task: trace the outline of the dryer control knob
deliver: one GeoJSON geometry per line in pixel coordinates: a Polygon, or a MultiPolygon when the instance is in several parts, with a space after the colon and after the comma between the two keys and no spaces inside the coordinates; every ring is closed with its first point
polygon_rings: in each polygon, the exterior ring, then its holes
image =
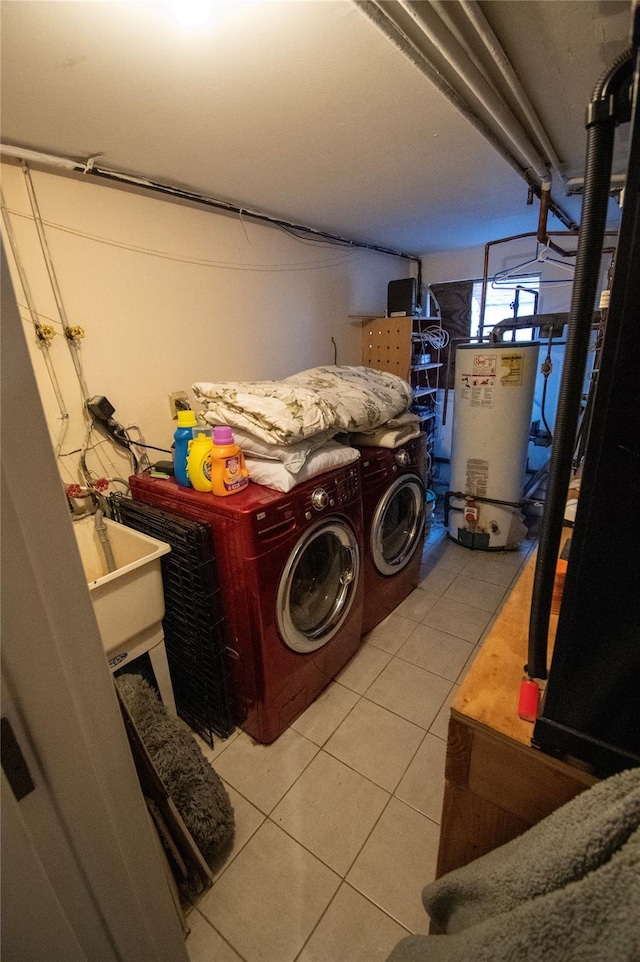
{"type": "Polygon", "coordinates": [[[410,457],[407,451],[401,448],[396,454],[396,461],[401,467],[405,467],[409,466],[410,462],[410,457]]]}
{"type": "Polygon", "coordinates": [[[329,499],[327,492],[321,488],[316,488],[311,495],[311,502],[313,507],[318,511],[322,510],[327,506],[329,499]]]}

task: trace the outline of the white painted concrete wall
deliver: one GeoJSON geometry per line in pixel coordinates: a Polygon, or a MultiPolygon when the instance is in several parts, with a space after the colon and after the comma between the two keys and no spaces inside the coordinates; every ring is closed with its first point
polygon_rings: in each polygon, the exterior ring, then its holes
{"type": "MultiPolygon", "coordinates": [[[[81,355],[89,395],[105,395],[116,408],[114,418],[124,425],[138,424],[147,443],[168,449],[175,426],[170,417],[168,392],[190,389],[193,382],[281,378],[316,365],[334,363],[334,338],[338,364],[361,363],[361,321],[349,315],[384,314],[388,280],[409,276],[410,263],[406,259],[355,248],[343,248],[292,237],[281,230],[247,219],[180,204],[82,178],[34,170],[31,176],[70,324],[84,327],[81,355]]],[[[18,165],[2,164],[3,192],[17,246],[41,322],[53,322],[58,332],[49,351],[70,417],[62,451],[71,453],[81,447],[86,431],[78,382],[59,320],[32,216],[23,173],[18,165]]],[[[37,380],[53,442],[59,438],[61,424],[58,407],[26,306],[26,300],[9,250],[10,264],[37,380]]],[[[87,462],[100,475],[128,475],[129,459],[94,432],[87,462]]],[[[64,483],[78,481],[78,454],[59,459],[64,483]]],[[[152,460],[169,456],[151,452],[152,460]]]]}

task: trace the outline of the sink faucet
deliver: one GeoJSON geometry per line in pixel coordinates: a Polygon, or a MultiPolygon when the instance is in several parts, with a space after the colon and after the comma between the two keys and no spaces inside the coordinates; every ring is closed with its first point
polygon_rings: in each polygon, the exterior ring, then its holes
{"type": "Polygon", "coordinates": [[[83,501],[88,504],[81,513],[74,516],[76,520],[89,516],[93,513],[95,528],[104,556],[108,573],[116,570],[116,565],[108,535],[108,531],[104,521],[105,516],[110,518],[110,511],[104,492],[108,487],[109,479],[99,479],[85,486],[74,484],[67,485],[65,490],[71,510],[75,512],[73,501],[83,501]]]}
{"type": "Polygon", "coordinates": [[[102,508],[98,506],[95,511],[94,516],[94,525],[103,551],[108,572],[112,572],[116,569],[116,565],[108,535],[107,528],[104,521],[104,512],[102,508]]]}

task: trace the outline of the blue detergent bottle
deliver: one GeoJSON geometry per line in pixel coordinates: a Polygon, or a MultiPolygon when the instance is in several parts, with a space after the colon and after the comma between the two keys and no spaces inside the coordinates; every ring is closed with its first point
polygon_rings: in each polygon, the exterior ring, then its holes
{"type": "Polygon", "coordinates": [[[193,436],[193,429],[197,424],[197,418],[195,412],[191,410],[182,410],[177,412],[178,426],[174,434],[174,474],[178,484],[185,487],[193,487],[187,473],[188,446],[193,436]]]}

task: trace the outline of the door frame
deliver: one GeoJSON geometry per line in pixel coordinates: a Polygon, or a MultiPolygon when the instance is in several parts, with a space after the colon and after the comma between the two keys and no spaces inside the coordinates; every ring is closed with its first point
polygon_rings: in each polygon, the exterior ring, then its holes
{"type": "MultiPolygon", "coordinates": [[[[79,947],[80,957],[122,962],[188,962],[183,933],[165,876],[165,870],[136,774],[109,669],[107,665],[41,403],[5,255],[1,250],[2,353],[2,646],[3,716],[8,717],[36,788],[15,805],[9,797],[13,828],[27,838],[61,913],[79,947]]],[[[40,947],[32,946],[31,962],[59,957],[56,939],[61,926],[47,923],[46,913],[27,877],[29,863],[8,865],[2,860],[3,919],[13,940],[19,940],[26,918],[38,919],[40,947]]],[[[24,945],[2,940],[7,959],[21,959],[24,945]]],[[[3,775],[3,795],[12,791],[3,775]]]]}

